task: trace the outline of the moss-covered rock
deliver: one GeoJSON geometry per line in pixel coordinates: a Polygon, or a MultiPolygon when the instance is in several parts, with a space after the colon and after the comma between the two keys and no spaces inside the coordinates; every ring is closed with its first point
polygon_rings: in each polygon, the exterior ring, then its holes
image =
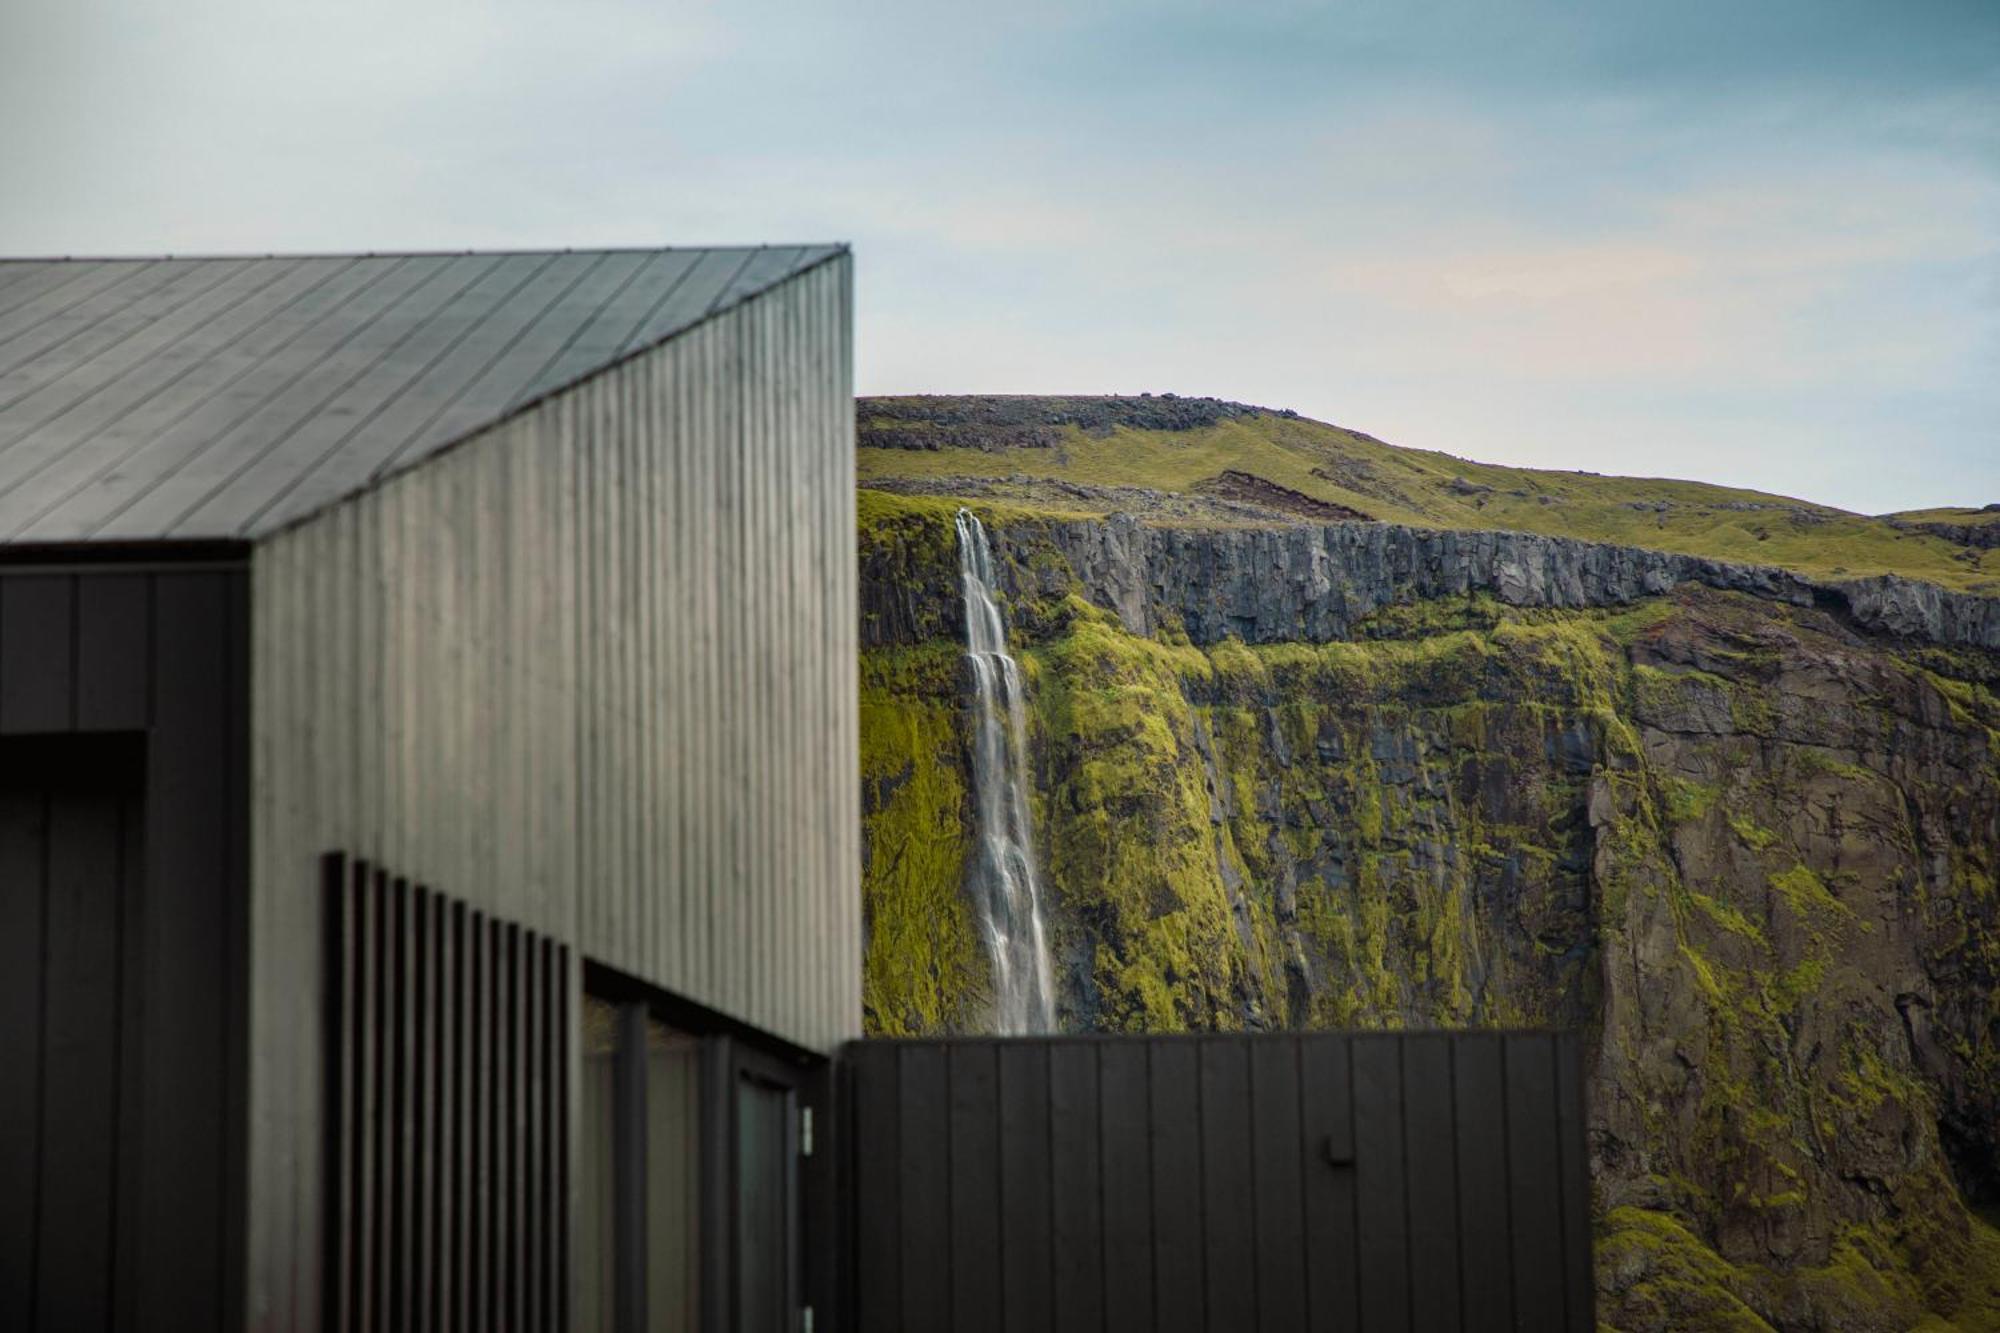
{"type": "MultiPolygon", "coordinates": [[[[1590,1138],[1600,1218],[1601,1315],[1612,1328],[1994,1326],[2000,1306],[2000,1238],[1967,1207],[2000,1201],[2000,713],[1986,656],[1863,637],[1820,610],[1697,587],[1598,609],[1521,609],[1477,593],[1386,606],[1338,642],[1191,645],[1172,623],[1144,637],[1078,594],[1039,517],[993,514],[1008,530],[1016,650],[1029,676],[1036,811],[1066,1025],[1102,1029],[1551,1024],[1584,1029],[1592,1047],[1590,1138]]],[[[863,654],[868,1019],[881,1032],[960,1030],[983,1022],[987,962],[960,884],[967,849],[963,677],[942,614],[926,639],[863,654]]],[[[955,567],[947,503],[902,497],[863,517],[883,568],[955,567]]]]}

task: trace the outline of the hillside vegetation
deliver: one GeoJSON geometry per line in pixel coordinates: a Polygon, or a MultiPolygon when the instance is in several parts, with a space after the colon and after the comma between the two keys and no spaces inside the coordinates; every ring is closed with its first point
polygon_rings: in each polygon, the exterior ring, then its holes
{"type": "Polygon", "coordinates": [[[2000,593],[2000,516],[1971,508],[1868,518],[1776,496],[1706,485],[1493,467],[1394,447],[1335,427],[1210,399],[864,399],[859,504],[866,1024],[880,1035],[990,1030],[992,969],[964,874],[977,832],[954,511],[969,504],[990,531],[1010,644],[1025,677],[1031,803],[1063,1028],[1073,1031],[1560,1026],[1584,1034],[1600,1327],[1625,1333],[1696,1329],[2000,1329],[2000,776],[2000,643],[1988,594],[2000,593]],[[1859,594],[1883,573],[1945,585],[1966,597],[1892,579],[1900,605],[1952,604],[1957,620],[1900,619],[1859,594]]]}
{"type": "Polygon", "coordinates": [[[1284,413],[1210,399],[927,397],[861,399],[858,408],[858,471],[861,486],[969,496],[1075,516],[1131,511],[1165,522],[1250,522],[1355,517],[1449,529],[1511,529],[1782,567],[1825,580],[1896,573],[1964,591],[2000,594],[2000,554],[1943,529],[1984,525],[2000,516],[1972,508],[1869,517],[1778,495],[1695,482],[1506,467],[1390,445],[1369,435],[1284,413]]]}

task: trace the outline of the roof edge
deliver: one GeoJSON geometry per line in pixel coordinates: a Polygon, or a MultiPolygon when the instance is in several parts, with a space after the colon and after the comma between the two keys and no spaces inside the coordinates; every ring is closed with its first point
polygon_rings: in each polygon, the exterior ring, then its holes
{"type": "Polygon", "coordinates": [[[16,543],[0,542],[0,570],[20,567],[74,569],[111,566],[161,568],[240,566],[247,564],[255,544],[247,540],[202,538],[117,541],[111,542],[72,541],[16,543]]]}
{"type": "MultiPolygon", "coordinates": [[[[694,320],[551,388],[480,424],[421,456],[374,473],[359,485],[265,531],[240,534],[232,540],[250,547],[284,534],[413,469],[434,462],[483,435],[502,426],[556,398],[659,349],[721,317],[836,262],[852,259],[850,242],[825,242],[801,248],[826,248],[829,252],[770,284],[713,307],[694,320]]],[[[708,247],[712,249],[746,250],[750,251],[793,247],[762,245],[754,246],[708,247]]],[[[558,251],[525,251],[513,253],[563,253],[558,251]]]]}
{"type": "Polygon", "coordinates": [[[0,263],[92,263],[247,260],[268,259],[409,258],[524,255],[666,253],[686,251],[742,251],[791,248],[804,249],[830,248],[850,253],[851,242],[796,242],[737,243],[706,245],[593,245],[504,248],[395,248],[360,250],[220,251],[168,253],[0,255],[0,263]]]}

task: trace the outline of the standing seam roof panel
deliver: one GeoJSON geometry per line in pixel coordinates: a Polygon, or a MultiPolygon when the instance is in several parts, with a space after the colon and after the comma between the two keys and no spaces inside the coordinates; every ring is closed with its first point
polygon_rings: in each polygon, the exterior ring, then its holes
{"type": "Polygon", "coordinates": [[[70,385],[71,405],[12,442],[0,456],[7,469],[0,496],[9,496],[58,465],[66,473],[80,472],[79,460],[90,455],[90,447],[104,430],[138,410],[156,418],[159,400],[174,401],[174,392],[213,367],[228,368],[221,354],[273,316],[336,275],[342,265],[327,260],[310,267],[297,269],[239,299],[218,289],[206,296],[225,303],[203,326],[203,332],[217,336],[217,351],[200,358],[152,354],[157,340],[175,336],[175,320],[161,320],[146,330],[147,338],[129,338],[118,357],[100,357],[93,367],[104,383],[93,392],[84,384],[70,385]]]}
{"type": "Polygon", "coordinates": [[[182,366],[172,378],[141,395],[125,395],[122,402],[106,393],[91,403],[111,410],[97,412],[95,424],[65,452],[50,452],[39,467],[24,469],[0,491],[0,535],[16,535],[127,462],[137,449],[170,433],[183,422],[220,402],[226,409],[254,405],[262,396],[239,389],[278,352],[306,337],[327,313],[345,309],[407,260],[357,260],[326,274],[302,293],[279,302],[269,290],[237,311],[247,317],[215,353],[182,366]],[[143,431],[133,430],[134,418],[144,423],[143,431]]]}
{"type": "Polygon", "coordinates": [[[627,355],[701,319],[710,313],[724,288],[744,266],[754,252],[739,250],[716,250],[705,253],[686,280],[664,295],[661,304],[653,310],[627,340],[620,355],[627,355]]]}
{"type": "Polygon", "coordinates": [[[834,255],[842,246],[268,258],[0,261],[0,541],[256,539],[473,435],[547,394],[568,387],[834,255]]]}
{"type": "Polygon", "coordinates": [[[438,260],[402,259],[356,299],[325,315],[296,339],[264,353],[259,363],[222,393],[165,421],[140,418],[123,420],[104,442],[105,453],[90,460],[90,469],[66,468],[55,480],[72,482],[67,495],[20,535],[30,540],[72,540],[95,533],[166,477],[208,448],[231,448],[240,440],[278,436],[311,419],[339,389],[328,382],[353,370],[346,349],[376,328],[376,317],[445,274],[444,264],[438,260]]]}
{"type": "Polygon", "coordinates": [[[110,285],[126,280],[136,272],[160,267],[165,261],[154,260],[125,265],[109,265],[96,263],[21,265],[29,273],[14,288],[0,293],[0,336],[12,337],[41,320],[50,317],[110,285]]]}
{"type": "MultiPolygon", "coordinates": [[[[550,338],[537,338],[532,344],[533,354],[540,358],[540,367],[526,382],[531,385],[548,373],[551,367],[559,363],[582,336],[602,319],[606,310],[610,308],[634,286],[654,257],[641,254],[622,253],[608,256],[572,294],[573,303],[579,308],[587,306],[589,313],[579,320],[553,351],[549,349],[550,338]]],[[[503,409],[510,410],[521,400],[524,391],[517,384],[503,409]]]]}
{"type": "Polygon", "coordinates": [[[797,247],[775,247],[754,251],[720,294],[711,302],[709,313],[725,308],[773,284],[795,268],[805,249],[797,247]]]}
{"type": "Polygon", "coordinates": [[[61,265],[52,262],[44,264],[21,263],[0,268],[0,317],[37,293],[63,281],[77,281],[102,265],[87,263],[61,265]]]}
{"type": "MultiPolygon", "coordinates": [[[[526,278],[519,269],[542,260],[500,259],[447,303],[382,351],[338,395],[300,423],[298,435],[273,439],[256,451],[209,450],[160,483],[104,528],[104,534],[134,537],[151,530],[179,532],[187,515],[222,486],[260,468],[274,468],[298,478],[334,449],[313,447],[325,433],[336,433],[335,444],[345,445],[459,341],[486,314],[486,304],[505,302],[526,278]]],[[[203,536],[234,536],[235,525],[220,525],[203,536]]],[[[393,322],[382,331],[390,336],[400,332],[393,322]]]]}
{"type": "Polygon", "coordinates": [[[76,349],[65,345],[131,304],[135,293],[154,291],[177,276],[174,267],[162,264],[122,275],[92,288],[53,312],[38,311],[14,322],[12,328],[0,327],[0,403],[7,403],[41,381],[36,376],[19,374],[37,359],[55,353],[58,366],[75,365],[76,349]]]}
{"type": "Polygon", "coordinates": [[[347,446],[323,458],[316,466],[296,473],[272,494],[261,494],[250,484],[235,486],[209,506],[184,516],[198,528],[215,527],[238,533],[274,510],[277,523],[372,480],[476,383],[489,366],[516,345],[521,335],[574,288],[588,272],[596,256],[560,255],[535,270],[425,368],[425,373],[388,401],[347,446]]]}
{"type": "MultiPolygon", "coordinates": [[[[243,281],[244,270],[206,270],[190,267],[170,272],[166,281],[138,289],[127,304],[93,328],[88,336],[73,340],[60,357],[47,357],[16,372],[0,397],[0,447],[40,428],[106,384],[157,346],[165,303],[194,306],[193,320],[198,323],[207,308],[200,303],[218,289],[233,291],[229,283],[243,281]],[[151,331],[155,338],[132,345],[134,337],[151,331]]],[[[184,318],[180,324],[169,324],[165,333],[194,325],[184,318]]]]}
{"type": "Polygon", "coordinates": [[[551,359],[548,365],[506,405],[509,412],[616,358],[637,326],[695,266],[700,255],[684,251],[668,251],[646,256],[645,262],[628,283],[551,359]]]}
{"type": "Polygon", "coordinates": [[[514,387],[549,359],[546,340],[528,337],[581,327],[602,302],[604,293],[593,286],[603,259],[575,276],[550,274],[550,286],[566,278],[568,285],[511,331],[496,320],[493,341],[504,340],[470,382],[457,389],[426,423],[375,470],[379,473],[462,434],[465,427],[478,419],[492,419],[504,412],[514,387]]]}

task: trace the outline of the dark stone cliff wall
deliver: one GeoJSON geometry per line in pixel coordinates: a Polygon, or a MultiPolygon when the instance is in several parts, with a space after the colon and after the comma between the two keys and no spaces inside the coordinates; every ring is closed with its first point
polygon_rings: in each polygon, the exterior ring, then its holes
{"type": "MultiPolygon", "coordinates": [[[[1526,533],[1432,530],[1371,522],[1215,530],[1158,528],[1118,515],[1107,520],[1018,522],[995,527],[995,548],[1012,558],[1011,593],[1046,597],[1072,587],[1117,615],[1137,635],[1175,628],[1203,646],[1234,636],[1247,643],[1324,642],[1349,638],[1358,622],[1398,602],[1483,592],[1520,608],[1579,609],[1622,605],[1691,583],[1797,606],[1820,605],[1870,632],[1946,646],[2000,650],[2000,599],[1956,592],[1895,575],[1820,583],[1784,569],[1526,533]]],[[[863,646],[918,642],[957,629],[956,569],[948,551],[912,552],[893,542],[862,551],[863,646]]]]}
{"type": "Polygon", "coordinates": [[[1690,582],[1796,605],[1823,602],[1870,630],[1942,644],[2000,649],[2000,599],[1980,598],[1893,576],[1821,584],[1782,569],[1525,533],[1439,531],[1372,523],[1215,531],[1160,529],[1118,516],[1105,521],[1055,524],[1033,535],[1058,547],[1091,599],[1118,612],[1129,631],[1144,634],[1177,625],[1198,645],[1236,636],[1247,643],[1322,642],[1349,637],[1356,622],[1395,602],[1485,592],[1513,606],[1577,609],[1625,604],[1690,582]]]}
{"type": "MultiPolygon", "coordinates": [[[[1017,650],[1029,672],[1036,813],[1067,1025],[1103,1029],[1560,1024],[1589,1032],[1601,1314],[1611,1328],[1905,1328],[1936,1314],[1971,1328],[2000,1315],[2000,1236],[1965,1209],[2000,1205],[2000,709],[1994,604],[1895,579],[1823,587],[1779,571],[1551,538],[1362,525],[1210,531],[1026,519],[994,526],[1017,650]]],[[[954,877],[967,848],[956,566],[948,512],[864,535],[863,717],[870,917],[869,1018],[879,1031],[977,1027],[983,957],[954,877]]]]}

